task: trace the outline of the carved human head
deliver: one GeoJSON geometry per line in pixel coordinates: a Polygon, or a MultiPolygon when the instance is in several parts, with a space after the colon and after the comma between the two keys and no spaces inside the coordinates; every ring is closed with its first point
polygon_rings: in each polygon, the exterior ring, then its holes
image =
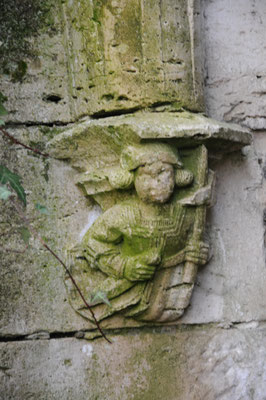
{"type": "Polygon", "coordinates": [[[189,171],[183,169],[183,165],[175,148],[165,143],[144,143],[146,144],[128,146],[122,153],[121,158],[121,165],[124,171],[131,173],[132,181],[134,180],[136,191],[141,200],[150,203],[165,203],[172,195],[175,185],[181,187],[189,185],[193,180],[193,174],[189,171]]]}
{"type": "Polygon", "coordinates": [[[136,172],[135,181],[135,186],[137,193],[141,200],[145,202],[149,202],[162,203],[166,202],[170,197],[173,192],[175,184],[175,180],[174,171],[173,165],[159,161],[158,161],[151,164],[147,164],[138,168],[136,172]]]}

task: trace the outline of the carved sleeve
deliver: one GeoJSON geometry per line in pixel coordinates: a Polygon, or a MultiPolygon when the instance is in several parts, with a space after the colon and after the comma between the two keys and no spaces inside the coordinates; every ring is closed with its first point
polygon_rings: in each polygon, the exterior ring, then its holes
{"type": "Polygon", "coordinates": [[[121,244],[123,237],[122,233],[123,219],[123,213],[120,206],[115,206],[110,209],[101,216],[96,221],[88,231],[84,237],[83,242],[84,255],[92,268],[98,268],[107,275],[118,278],[122,278],[124,269],[125,261],[121,255],[121,244]]]}

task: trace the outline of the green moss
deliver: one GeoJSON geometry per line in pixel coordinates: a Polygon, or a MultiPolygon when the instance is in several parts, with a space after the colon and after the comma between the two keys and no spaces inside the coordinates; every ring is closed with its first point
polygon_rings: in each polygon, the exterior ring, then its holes
{"type": "Polygon", "coordinates": [[[101,25],[101,14],[102,16],[101,2],[97,1],[93,10],[93,13],[92,20],[100,25],[101,25]]]}
{"type": "Polygon", "coordinates": [[[32,43],[29,39],[38,35],[42,31],[52,34],[55,29],[53,16],[54,14],[54,2],[50,0],[0,0],[0,19],[1,33],[0,56],[1,61],[0,66],[1,71],[7,74],[11,73],[13,79],[19,81],[25,75],[26,71],[25,62],[20,60],[35,56],[32,43]],[[14,73],[14,63],[17,64],[17,69],[14,73]]]}
{"type": "MultiPolygon", "coordinates": [[[[29,143],[29,146],[34,149],[36,149],[40,151],[41,151],[45,150],[45,144],[43,142],[39,141],[32,141],[32,139],[29,143]]],[[[34,156],[34,154],[31,155],[34,156]]]]}
{"type": "Polygon", "coordinates": [[[48,160],[45,160],[44,163],[44,168],[43,173],[40,174],[44,177],[44,178],[47,183],[49,180],[49,169],[50,165],[48,160]]]}
{"type": "Polygon", "coordinates": [[[0,102],[1,104],[5,102],[6,100],[7,102],[7,98],[1,91],[0,93],[0,102]]]}
{"type": "Polygon", "coordinates": [[[44,126],[40,128],[40,132],[47,137],[48,140],[50,140],[55,136],[61,132],[65,128],[53,127],[44,126]]]}
{"type": "Polygon", "coordinates": [[[14,82],[22,82],[23,79],[26,74],[28,67],[26,62],[22,60],[20,60],[17,64],[17,66],[13,73],[11,74],[13,83],[14,82]]]}

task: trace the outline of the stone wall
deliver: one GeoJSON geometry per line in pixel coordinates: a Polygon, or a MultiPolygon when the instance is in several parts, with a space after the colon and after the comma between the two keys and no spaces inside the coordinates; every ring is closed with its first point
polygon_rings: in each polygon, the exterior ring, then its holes
{"type": "MultiPolygon", "coordinates": [[[[87,327],[87,322],[75,313],[68,303],[63,281],[64,271],[33,237],[26,252],[19,236],[10,230],[21,224],[12,207],[1,204],[1,255],[0,400],[48,399],[85,400],[147,399],[226,400],[264,400],[266,380],[265,357],[266,283],[264,238],[265,228],[265,169],[266,163],[265,114],[264,103],[266,72],[264,40],[266,4],[263,0],[245,0],[240,3],[227,0],[204,0],[196,10],[202,31],[198,35],[195,57],[199,57],[199,38],[206,51],[199,59],[205,62],[205,100],[209,116],[222,120],[240,123],[254,130],[254,143],[242,151],[211,159],[210,166],[217,174],[215,206],[209,210],[207,236],[211,244],[211,260],[199,273],[191,304],[177,326],[118,330],[108,332],[112,345],[101,339],[90,341],[77,338],[87,327]]],[[[73,5],[70,1],[40,12],[46,17],[38,22],[29,36],[29,49],[23,47],[2,65],[1,91],[9,97],[5,107],[10,111],[6,127],[8,131],[25,143],[42,149],[51,138],[85,115],[101,118],[111,112],[130,112],[139,107],[167,105],[159,83],[153,99],[146,75],[139,74],[139,66],[132,67],[135,58],[126,52],[127,47],[113,39],[105,45],[105,54],[98,54],[96,44],[86,42],[86,31],[78,14],[91,18],[95,40],[105,40],[99,25],[100,2],[90,1],[87,9],[81,1],[73,14],[69,11],[73,5]],[[102,73],[92,70],[102,66],[103,57],[116,62],[107,93],[102,73]],[[86,74],[87,62],[81,60],[91,51],[97,59],[89,69],[99,77],[96,83],[86,74]],[[127,85],[136,73],[140,81],[129,93],[127,85]],[[147,88],[141,104],[139,88],[141,84],[147,88]],[[121,82],[117,80],[123,73],[130,77],[121,82]],[[22,61],[28,66],[21,72],[22,61]],[[121,65],[125,71],[115,71],[121,65]]],[[[37,156],[1,137],[1,162],[22,176],[27,193],[29,218],[34,217],[34,225],[56,252],[64,257],[63,249],[72,241],[77,241],[100,210],[87,200],[73,183],[77,173],[65,162],[37,156]],[[47,205],[50,215],[34,215],[35,202],[47,205]]],[[[165,64],[156,49],[152,51],[154,59],[147,55],[153,47],[149,40],[162,29],[157,28],[146,37],[146,69],[159,68],[167,75],[164,85],[172,87],[171,78],[176,81],[169,103],[181,102],[184,80],[193,81],[184,73],[162,69],[182,66],[176,58],[181,49],[177,47],[171,55],[164,35],[165,64]]],[[[112,1],[112,10],[106,7],[106,21],[112,28],[112,15],[117,12],[128,13],[132,2],[112,1]]],[[[176,14],[168,12],[173,7],[182,6],[183,1],[167,0],[164,10],[152,10],[166,16],[165,24],[174,24],[176,14]]],[[[202,109],[201,84],[198,78],[199,97],[195,98],[193,109],[202,109]]],[[[138,3],[147,10],[152,6],[150,0],[138,3]]],[[[151,15],[147,12],[147,24],[152,28],[151,15]]],[[[184,49],[182,63],[189,62],[184,49]]],[[[110,61],[105,71],[112,70],[110,61]]],[[[192,99],[184,99],[183,107],[192,99]]],[[[125,29],[122,23],[117,28],[125,29]]]]}

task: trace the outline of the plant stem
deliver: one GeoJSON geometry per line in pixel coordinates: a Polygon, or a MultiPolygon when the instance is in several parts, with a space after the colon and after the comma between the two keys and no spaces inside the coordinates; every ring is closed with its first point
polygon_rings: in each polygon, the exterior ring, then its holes
{"type": "Polygon", "coordinates": [[[26,145],[15,138],[4,129],[0,127],[0,130],[4,136],[5,136],[9,139],[15,144],[21,145],[23,147],[29,150],[30,150],[35,153],[47,158],[48,157],[50,157],[48,153],[43,153],[37,149],[31,147],[26,145]]]}
{"type": "Polygon", "coordinates": [[[86,307],[87,307],[91,314],[93,318],[98,329],[103,337],[110,343],[112,342],[106,337],[106,336],[102,330],[91,307],[87,302],[81,291],[74,278],[70,272],[66,265],[54,252],[43,240],[43,239],[39,237],[39,239],[43,246],[59,261],[64,268],[65,270],[78,292],[86,307]]]}
{"type": "Polygon", "coordinates": [[[85,298],[80,289],[74,278],[66,265],[62,260],[47,244],[41,237],[37,231],[32,227],[29,221],[25,215],[19,204],[15,200],[11,199],[11,201],[14,207],[27,226],[32,235],[39,240],[39,241],[46,250],[50,252],[55,259],[61,264],[71,280],[73,284],[77,290],[83,302],[91,314],[94,320],[96,326],[99,331],[104,339],[109,343],[111,343],[111,342],[106,336],[101,328],[99,323],[97,320],[92,308],[88,303],[85,298]]]}
{"type": "MultiPolygon", "coordinates": [[[[66,265],[62,260],[46,243],[41,237],[35,229],[31,226],[30,222],[25,215],[19,204],[14,200],[11,199],[12,204],[20,216],[26,224],[29,230],[35,238],[37,238],[44,248],[51,253],[55,259],[62,265],[72,282],[79,294],[83,302],[91,314],[95,323],[97,328],[103,337],[107,342],[112,343],[106,336],[102,330],[98,321],[94,313],[92,307],[88,303],[85,298],[80,289],[74,278],[66,265]]],[[[0,127],[0,131],[2,132],[4,136],[11,140],[15,144],[17,144],[31,151],[44,157],[50,157],[48,153],[43,153],[37,149],[31,147],[26,145],[15,138],[4,129],[0,127]]]]}

